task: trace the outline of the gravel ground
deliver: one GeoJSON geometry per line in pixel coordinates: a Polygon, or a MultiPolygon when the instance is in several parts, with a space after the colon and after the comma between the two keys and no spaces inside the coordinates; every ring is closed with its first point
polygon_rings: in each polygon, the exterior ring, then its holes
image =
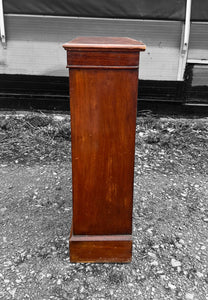
{"type": "Polygon", "coordinates": [[[162,118],[150,115],[140,115],[137,120],[135,167],[133,226],[133,256],[131,264],[71,264],[69,260],[68,240],[70,231],[72,203],[71,161],[70,156],[70,115],[46,115],[42,113],[33,113],[11,114],[1,113],[0,118],[0,170],[1,174],[0,189],[0,300],[15,299],[20,300],[29,299],[34,300],[63,299],[141,299],[164,300],[168,299],[195,300],[208,300],[208,153],[208,119],[162,118]]]}

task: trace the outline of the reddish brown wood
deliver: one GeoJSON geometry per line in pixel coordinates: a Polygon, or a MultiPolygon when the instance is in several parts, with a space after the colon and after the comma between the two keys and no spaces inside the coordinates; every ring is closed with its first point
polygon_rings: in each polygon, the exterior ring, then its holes
{"type": "Polygon", "coordinates": [[[139,53],[135,52],[127,54],[126,56],[126,52],[122,51],[114,52],[109,52],[108,55],[100,55],[100,51],[74,51],[72,50],[67,52],[67,61],[68,67],[75,65],[90,66],[138,66],[139,57],[139,53]]]}
{"type": "Polygon", "coordinates": [[[92,236],[89,240],[84,240],[83,241],[81,237],[75,241],[72,236],[70,243],[70,261],[73,262],[118,262],[116,263],[124,262],[130,262],[132,253],[132,240],[123,239],[117,240],[106,240],[104,236],[102,240],[94,240],[92,236]]]}
{"type": "Polygon", "coordinates": [[[66,50],[77,49],[78,51],[82,50],[86,50],[86,51],[90,50],[92,51],[96,49],[109,52],[109,51],[118,50],[123,50],[129,52],[129,50],[138,52],[139,51],[143,51],[147,48],[146,47],[143,43],[133,39],[124,37],[79,37],[75,39],[63,45],[63,46],[66,50]]]}
{"type": "Polygon", "coordinates": [[[70,97],[72,144],[73,207],[73,228],[70,240],[70,256],[72,262],[100,262],[104,261],[121,262],[126,262],[130,260],[132,243],[131,237],[132,231],[132,217],[135,137],[139,51],[144,50],[145,46],[139,42],[125,38],[79,38],[64,45],[68,53],[68,66],[70,66],[70,97]],[[92,48],[94,52],[88,51],[92,48]]]}

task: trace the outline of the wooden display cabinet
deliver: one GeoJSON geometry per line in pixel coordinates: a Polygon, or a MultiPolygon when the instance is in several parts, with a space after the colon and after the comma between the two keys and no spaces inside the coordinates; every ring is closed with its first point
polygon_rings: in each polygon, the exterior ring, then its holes
{"type": "Polygon", "coordinates": [[[70,240],[70,262],[130,262],[132,254],[132,218],[133,196],[134,166],[135,138],[137,103],[139,52],[146,49],[144,43],[128,38],[103,37],[79,37],[63,45],[67,52],[67,65],[69,69],[72,150],[73,212],[73,217],[70,240]]]}

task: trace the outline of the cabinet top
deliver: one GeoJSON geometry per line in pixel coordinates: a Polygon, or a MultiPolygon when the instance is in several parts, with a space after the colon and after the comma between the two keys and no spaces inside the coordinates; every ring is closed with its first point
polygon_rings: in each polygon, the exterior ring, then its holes
{"type": "Polygon", "coordinates": [[[74,49],[82,49],[82,50],[86,49],[87,50],[94,49],[111,50],[109,49],[116,50],[124,50],[139,51],[143,51],[147,48],[146,47],[142,42],[129,38],[125,37],[78,37],[69,42],[64,44],[63,47],[67,50],[74,49]]]}

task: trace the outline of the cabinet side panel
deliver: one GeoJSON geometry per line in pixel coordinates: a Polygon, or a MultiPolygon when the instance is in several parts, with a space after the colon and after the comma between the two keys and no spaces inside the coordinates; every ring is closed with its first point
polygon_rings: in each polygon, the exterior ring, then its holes
{"type": "Polygon", "coordinates": [[[132,211],[134,164],[135,134],[137,95],[138,69],[131,70],[75,69],[70,69],[70,95],[71,115],[72,137],[72,161],[73,183],[73,233],[76,235],[85,235],[131,234],[132,230],[132,211]]]}

